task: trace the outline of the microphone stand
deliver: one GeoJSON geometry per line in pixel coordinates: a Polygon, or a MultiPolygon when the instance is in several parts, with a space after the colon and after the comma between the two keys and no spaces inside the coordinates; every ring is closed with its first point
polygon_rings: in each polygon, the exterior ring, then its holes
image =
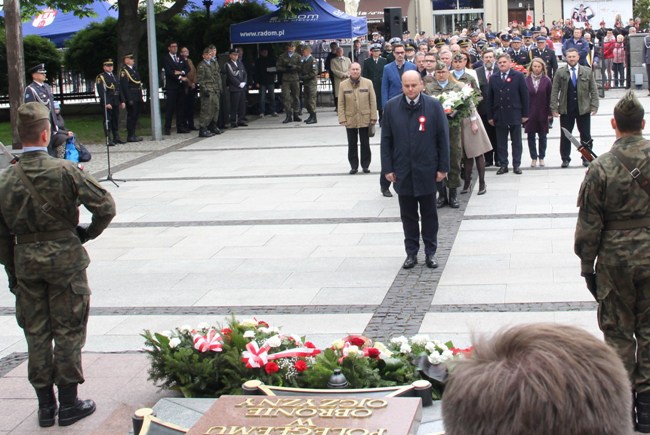
{"type": "Polygon", "coordinates": [[[103,106],[104,110],[104,127],[106,144],[107,158],[107,174],[105,178],[99,180],[99,182],[105,182],[109,181],[113,183],[116,187],[120,187],[118,183],[119,182],[125,183],[127,181],[123,179],[115,179],[112,173],[110,159],[110,139],[109,135],[110,127],[110,121],[108,117],[107,100],[107,94],[106,83],[104,82],[103,90],[104,102],[103,106]]]}

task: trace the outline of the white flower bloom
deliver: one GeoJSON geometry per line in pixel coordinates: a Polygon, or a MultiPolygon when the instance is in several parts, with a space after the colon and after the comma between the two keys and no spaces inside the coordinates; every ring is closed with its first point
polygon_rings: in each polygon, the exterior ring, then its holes
{"type": "Polygon", "coordinates": [[[173,333],[169,330],[164,330],[166,331],[161,331],[159,334],[164,336],[168,338],[171,338],[173,333]]]}
{"type": "Polygon", "coordinates": [[[264,343],[272,348],[275,348],[281,346],[282,342],[281,338],[277,335],[271,337],[264,343]]]}
{"type": "Polygon", "coordinates": [[[427,357],[430,363],[435,365],[443,362],[443,358],[438,354],[437,353],[433,353],[427,357]]]}
{"type": "Polygon", "coordinates": [[[303,344],[301,337],[295,334],[291,334],[289,337],[294,341],[296,346],[302,346],[303,344]]]}
{"type": "Polygon", "coordinates": [[[434,353],[435,351],[437,354],[436,344],[433,342],[427,342],[425,346],[425,350],[430,353],[434,353]]]}
{"type": "Polygon", "coordinates": [[[264,334],[268,334],[272,333],[272,329],[270,328],[265,327],[261,327],[260,326],[259,331],[264,334]]]}
{"type": "Polygon", "coordinates": [[[360,352],[358,346],[357,346],[352,345],[347,348],[344,349],[344,353],[347,353],[348,356],[358,356],[360,352]]]}
{"type": "Polygon", "coordinates": [[[399,345],[406,344],[408,343],[408,339],[404,336],[401,336],[397,337],[391,338],[390,343],[392,344],[399,345]]]}
{"type": "Polygon", "coordinates": [[[428,335],[419,334],[412,337],[411,336],[411,341],[413,344],[425,346],[429,341],[431,341],[428,335]]]}
{"type": "Polygon", "coordinates": [[[247,330],[249,331],[244,332],[243,337],[246,338],[254,338],[255,336],[255,332],[251,330],[247,330]]]}
{"type": "Polygon", "coordinates": [[[202,322],[198,324],[197,327],[198,330],[203,330],[208,329],[210,328],[210,324],[206,322],[202,322]]]}
{"type": "Polygon", "coordinates": [[[332,342],[331,348],[332,347],[335,349],[339,349],[337,350],[343,349],[343,348],[345,344],[343,340],[339,339],[332,342]]]}
{"type": "Polygon", "coordinates": [[[277,327],[271,327],[271,332],[277,334],[281,333],[280,332],[280,329],[277,327]]]}
{"type": "Polygon", "coordinates": [[[411,346],[405,343],[403,343],[400,347],[400,353],[405,354],[407,354],[411,352],[412,350],[411,346]]]}
{"type": "Polygon", "coordinates": [[[242,321],[241,320],[240,324],[242,327],[247,328],[253,328],[257,326],[257,322],[253,319],[246,319],[242,321]]]}
{"type": "Polygon", "coordinates": [[[442,353],[442,355],[441,355],[444,359],[445,360],[451,359],[453,357],[453,353],[451,350],[447,349],[445,349],[442,353]]]}
{"type": "Polygon", "coordinates": [[[172,349],[177,347],[181,342],[181,341],[179,338],[175,337],[173,338],[171,338],[169,342],[169,347],[172,348],[172,349]]]}
{"type": "Polygon", "coordinates": [[[188,333],[192,331],[192,329],[191,325],[187,324],[183,325],[178,329],[182,332],[187,333],[188,333]]]}

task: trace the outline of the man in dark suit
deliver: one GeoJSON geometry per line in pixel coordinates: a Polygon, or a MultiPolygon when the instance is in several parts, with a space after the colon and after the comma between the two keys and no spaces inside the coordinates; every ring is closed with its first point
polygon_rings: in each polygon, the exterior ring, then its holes
{"type": "Polygon", "coordinates": [[[436,203],[436,183],[445,179],[450,167],[450,151],[448,123],[441,104],[436,100],[422,93],[424,87],[422,78],[417,71],[406,71],[402,77],[403,95],[397,96],[384,104],[384,118],[381,131],[381,150],[382,172],[388,181],[395,183],[395,189],[399,197],[400,213],[405,237],[404,242],[407,256],[402,268],[409,269],[416,265],[419,248],[420,234],[425,246],[425,262],[427,267],[434,268],[439,267],[436,260],[438,221],[436,203]],[[421,216],[421,231],[419,222],[421,216]]]}
{"type": "Polygon", "coordinates": [[[371,45],[371,57],[364,61],[362,69],[362,76],[372,81],[374,90],[376,95],[377,105],[379,113],[379,118],[381,121],[382,111],[381,88],[384,68],[387,63],[385,59],[381,55],[381,44],[376,43],[371,45]]]}
{"type": "Polygon", "coordinates": [[[175,41],[171,41],[168,45],[168,54],[163,57],[163,66],[165,74],[165,83],[166,97],[165,114],[164,135],[171,135],[171,123],[175,112],[176,115],[176,124],[178,133],[189,133],[189,131],[183,127],[184,89],[184,84],[187,80],[185,68],[187,68],[183,60],[178,54],[178,46],[175,41]]]}
{"type": "Polygon", "coordinates": [[[496,127],[497,143],[497,158],[500,168],[497,172],[497,176],[508,172],[508,134],[512,142],[513,173],[521,175],[522,136],[521,125],[527,121],[529,100],[528,90],[524,75],[511,68],[512,60],[508,54],[503,53],[498,56],[497,61],[499,73],[491,75],[488,91],[488,122],[496,127]]]}
{"type": "MultiPolygon", "coordinates": [[[[246,113],[246,99],[247,73],[243,64],[239,59],[239,53],[237,49],[232,49],[229,53],[229,60],[225,66],[227,81],[227,85],[230,95],[230,122],[231,128],[236,128],[239,126],[249,126],[244,120],[246,113]]],[[[297,54],[296,60],[300,58],[297,54]]]]}
{"type": "Polygon", "coordinates": [[[497,144],[495,127],[489,123],[487,102],[488,96],[490,78],[497,70],[495,63],[495,54],[493,50],[489,49],[483,52],[481,57],[482,65],[475,70],[478,78],[478,82],[483,99],[478,104],[477,109],[489,138],[493,149],[485,154],[486,166],[494,166],[495,151],[497,144]]]}

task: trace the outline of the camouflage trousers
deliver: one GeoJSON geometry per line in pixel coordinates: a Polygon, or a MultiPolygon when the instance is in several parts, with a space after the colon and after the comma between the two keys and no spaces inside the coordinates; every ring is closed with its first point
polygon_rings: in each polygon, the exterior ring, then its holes
{"type": "Polygon", "coordinates": [[[219,93],[215,92],[201,92],[200,105],[199,127],[203,129],[208,127],[212,123],[216,126],[218,122],[220,106],[219,93]]]}
{"type": "Polygon", "coordinates": [[[308,113],[312,114],[316,112],[317,88],[317,84],[315,79],[313,80],[308,80],[303,82],[303,97],[304,105],[308,113]]]}
{"type": "Polygon", "coordinates": [[[462,155],[462,151],[461,132],[460,125],[449,127],[450,145],[450,169],[448,176],[447,187],[452,188],[457,188],[461,186],[461,179],[460,175],[462,155]]]}
{"type": "Polygon", "coordinates": [[[298,113],[300,110],[300,103],[299,99],[300,91],[300,85],[299,81],[286,81],[285,79],[282,83],[281,91],[282,89],[283,108],[286,115],[290,115],[293,113],[298,113]]]}
{"type": "Polygon", "coordinates": [[[604,334],[605,342],[615,350],[623,362],[629,375],[632,386],[638,392],[650,392],[650,269],[647,265],[629,266],[612,266],[598,263],[596,267],[598,306],[598,319],[599,327],[604,334]]]}
{"type": "Polygon", "coordinates": [[[15,290],[16,300],[16,316],[18,324],[24,331],[28,347],[28,379],[34,388],[43,388],[54,384],[65,385],[84,382],[81,359],[81,351],[86,339],[86,330],[89,312],[90,289],[87,282],[86,271],[82,270],[71,276],[49,277],[45,278],[33,277],[26,279],[18,278],[18,285],[15,290]]]}

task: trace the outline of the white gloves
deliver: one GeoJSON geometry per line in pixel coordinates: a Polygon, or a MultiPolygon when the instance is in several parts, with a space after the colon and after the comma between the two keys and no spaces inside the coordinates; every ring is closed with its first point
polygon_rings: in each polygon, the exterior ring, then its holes
{"type": "Polygon", "coordinates": [[[239,85],[239,86],[242,90],[246,85],[246,84],[245,82],[241,82],[239,85]]]}

